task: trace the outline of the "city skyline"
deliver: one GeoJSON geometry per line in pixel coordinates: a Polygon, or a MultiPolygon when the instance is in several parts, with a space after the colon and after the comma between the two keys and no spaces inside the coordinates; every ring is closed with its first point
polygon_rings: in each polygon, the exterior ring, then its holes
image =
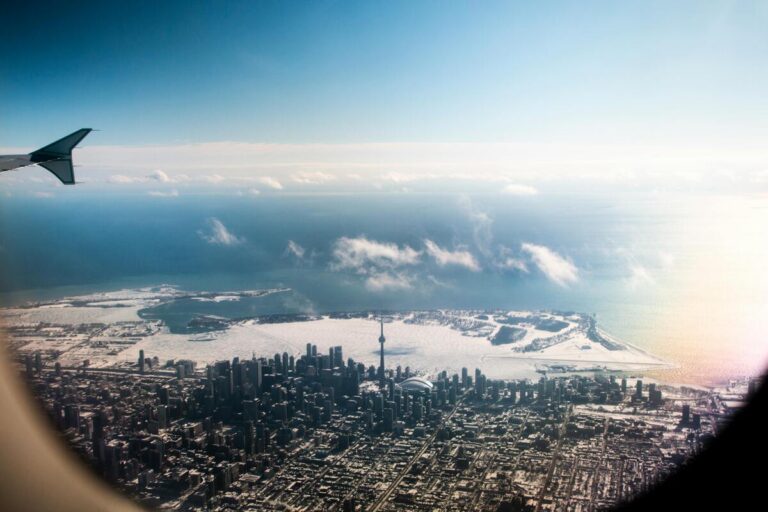
{"type": "Polygon", "coordinates": [[[132,369],[66,368],[43,360],[40,352],[25,355],[25,377],[38,386],[51,419],[79,452],[102,476],[148,507],[191,509],[255,506],[268,510],[289,506],[302,510],[408,510],[439,507],[449,510],[547,510],[573,506],[595,511],[618,505],[647,490],[707,444],[739,401],[755,389],[755,380],[707,392],[603,375],[541,378],[536,382],[521,380],[488,380],[480,369],[450,376],[443,371],[430,383],[398,368],[381,375],[374,366],[343,359],[342,346],[332,347],[327,356],[308,342],[306,353],[217,362],[201,371],[189,360],[161,362],[141,352],[132,369]],[[87,405],[92,388],[101,390],[100,406],[87,405]],[[115,392],[131,400],[112,401],[115,392]]]}

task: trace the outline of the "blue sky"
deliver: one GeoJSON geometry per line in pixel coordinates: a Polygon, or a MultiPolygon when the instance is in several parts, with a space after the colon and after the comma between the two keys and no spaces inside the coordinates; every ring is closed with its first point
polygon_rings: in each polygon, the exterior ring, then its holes
{"type": "Polygon", "coordinates": [[[35,146],[84,125],[102,129],[88,143],[132,145],[222,141],[296,143],[442,142],[615,143],[749,144],[764,140],[768,132],[768,32],[768,5],[763,2],[696,2],[237,2],[217,3],[171,2],[47,2],[47,6],[18,3],[4,12],[4,35],[0,47],[0,146],[35,146]]]}

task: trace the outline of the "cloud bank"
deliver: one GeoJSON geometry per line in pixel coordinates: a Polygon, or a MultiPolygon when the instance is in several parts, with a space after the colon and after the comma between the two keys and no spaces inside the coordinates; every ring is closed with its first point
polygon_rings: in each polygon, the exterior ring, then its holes
{"type": "Polygon", "coordinates": [[[507,195],[526,196],[533,196],[538,194],[538,190],[532,186],[512,183],[511,183],[503,187],[502,192],[507,195]]]}
{"type": "Polygon", "coordinates": [[[371,291],[400,290],[409,289],[413,288],[412,278],[403,273],[392,273],[385,272],[381,273],[378,273],[368,276],[365,281],[365,287],[371,291]]]}
{"type": "Polygon", "coordinates": [[[172,189],[169,191],[155,191],[155,190],[147,192],[148,195],[155,197],[178,197],[179,193],[177,189],[172,189]]]}
{"type": "Polygon", "coordinates": [[[561,286],[565,287],[578,281],[578,269],[574,264],[551,249],[545,246],[524,242],[521,246],[522,251],[528,255],[539,270],[549,279],[553,282],[561,286]]]}
{"type": "MultiPolygon", "coordinates": [[[[279,144],[222,141],[191,144],[130,146],[86,145],[76,150],[75,158],[79,165],[78,174],[88,181],[112,186],[155,183],[203,186],[210,183],[244,187],[260,184],[274,191],[292,190],[309,191],[319,188],[336,192],[375,191],[402,191],[403,184],[416,191],[478,191],[519,196],[535,196],[547,192],[578,189],[593,192],[595,183],[625,190],[630,186],[654,190],[672,185],[714,190],[724,184],[742,191],[754,192],[754,186],[765,188],[768,150],[765,145],[744,146],[692,143],[688,144],[638,145],[509,142],[491,143],[413,143],[279,144]]],[[[1,148],[2,153],[23,153],[31,148],[1,148]]],[[[7,176],[2,182],[13,182],[7,176]]]]}

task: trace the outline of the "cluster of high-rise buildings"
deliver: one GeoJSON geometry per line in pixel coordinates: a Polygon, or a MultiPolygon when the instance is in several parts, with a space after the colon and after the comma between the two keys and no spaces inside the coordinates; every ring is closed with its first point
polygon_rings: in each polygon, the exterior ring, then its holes
{"type": "Polygon", "coordinates": [[[607,453],[600,445],[611,439],[624,439],[616,461],[609,464],[596,457],[592,471],[605,476],[614,493],[603,504],[615,502],[645,485],[695,451],[711,429],[702,420],[704,398],[695,395],[680,408],[665,399],[659,386],[636,380],[630,393],[626,377],[618,381],[614,375],[543,377],[537,381],[488,379],[479,369],[449,375],[444,370],[429,380],[399,367],[393,370],[384,367],[382,330],[379,368],[345,358],[339,345],[322,354],[309,342],[305,353],[220,361],[199,370],[192,361],[168,361],[162,366],[141,352],[133,372],[122,368],[93,368],[63,369],[37,353],[25,356],[26,372],[33,389],[46,406],[54,424],[100,474],[149,506],[176,509],[230,508],[362,510],[493,509],[509,501],[533,509],[579,499],[592,488],[558,466],[572,454],[574,476],[582,470],[579,453],[607,453]],[[486,459],[494,460],[502,469],[492,473],[486,459]],[[584,489],[564,491],[569,482],[584,489]]]}

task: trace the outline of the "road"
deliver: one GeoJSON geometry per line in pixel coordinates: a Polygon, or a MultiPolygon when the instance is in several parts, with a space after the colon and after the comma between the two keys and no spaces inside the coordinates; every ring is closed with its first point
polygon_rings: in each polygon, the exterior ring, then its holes
{"type": "MultiPolygon", "coordinates": [[[[435,430],[422,445],[416,454],[412,457],[408,463],[384,492],[371,506],[368,510],[368,512],[375,512],[379,510],[384,503],[386,503],[391,495],[398,486],[405,475],[409,473],[414,463],[422,456],[435,440],[439,429],[435,429],[435,430]]],[[[454,415],[463,401],[463,396],[457,403],[445,419],[448,420],[454,415]]]]}
{"type": "Polygon", "coordinates": [[[535,512],[539,512],[541,508],[542,502],[552,477],[558,458],[563,439],[566,433],[566,428],[572,412],[572,407],[569,403],[567,407],[564,420],[559,429],[558,441],[552,455],[552,460],[544,482],[538,496],[535,512]]]}

